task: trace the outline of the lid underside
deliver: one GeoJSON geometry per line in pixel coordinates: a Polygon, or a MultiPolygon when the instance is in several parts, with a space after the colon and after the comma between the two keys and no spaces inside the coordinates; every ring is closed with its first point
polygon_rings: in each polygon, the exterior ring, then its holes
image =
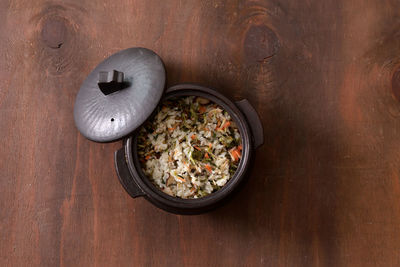
{"type": "MultiPolygon", "coordinates": [[[[165,85],[165,68],[159,56],[152,51],[144,48],[130,48],[114,54],[99,64],[89,75],[83,83],[77,95],[74,110],[74,117],[77,128],[88,139],[99,142],[108,142],[117,140],[131,133],[141,125],[152,113],[158,104],[162,96],[165,85]],[[123,79],[123,86],[119,86],[116,90],[105,93],[104,86],[105,85],[104,74],[114,72],[119,79],[123,79]],[[103,85],[103,90],[100,89],[101,85],[103,85]]],[[[117,80],[108,83],[108,85],[113,86],[117,85],[117,80]]]]}

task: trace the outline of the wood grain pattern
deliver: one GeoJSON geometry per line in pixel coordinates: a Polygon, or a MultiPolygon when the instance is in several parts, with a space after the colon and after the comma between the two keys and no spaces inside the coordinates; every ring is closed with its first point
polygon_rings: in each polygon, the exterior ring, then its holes
{"type": "Polygon", "coordinates": [[[0,266],[400,266],[400,260],[400,80],[400,3],[393,0],[292,1],[288,0],[244,1],[195,0],[51,1],[1,0],[0,5],[0,208],[0,266]],[[99,144],[88,141],[77,132],[72,118],[74,99],[81,83],[98,62],[115,52],[133,46],[147,47],[157,52],[163,59],[167,68],[169,85],[184,82],[198,82],[217,88],[231,99],[247,98],[259,112],[265,129],[266,144],[258,150],[249,181],[232,201],[218,210],[199,216],[176,216],[157,209],[143,199],[130,199],[117,180],[113,164],[113,153],[121,143],[99,144]]]}

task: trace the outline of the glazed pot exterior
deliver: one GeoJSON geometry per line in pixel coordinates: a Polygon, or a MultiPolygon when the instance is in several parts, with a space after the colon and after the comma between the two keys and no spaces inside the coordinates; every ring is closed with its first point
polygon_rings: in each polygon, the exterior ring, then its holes
{"type": "Polygon", "coordinates": [[[227,184],[216,192],[204,197],[196,199],[183,199],[167,195],[153,185],[150,180],[146,177],[141,168],[137,151],[137,143],[138,129],[124,140],[124,146],[119,150],[115,152],[115,165],[119,180],[124,188],[133,198],[142,196],[156,206],[166,211],[178,214],[198,214],[209,211],[220,206],[228,200],[241,186],[247,177],[247,173],[252,163],[252,159],[255,149],[263,144],[263,129],[259,117],[254,109],[247,100],[242,100],[235,103],[213,89],[194,84],[180,84],[167,89],[162,101],[175,97],[188,96],[198,96],[206,98],[219,105],[228,112],[237,125],[242,139],[242,157],[236,172],[230,179],[227,184]]]}

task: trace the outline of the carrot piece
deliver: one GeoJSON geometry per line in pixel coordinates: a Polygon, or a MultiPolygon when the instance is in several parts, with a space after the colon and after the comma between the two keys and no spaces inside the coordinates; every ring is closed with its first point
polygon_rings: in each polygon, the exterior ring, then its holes
{"type": "Polygon", "coordinates": [[[240,151],[236,149],[236,150],[233,151],[233,152],[236,156],[238,159],[242,156],[241,155],[240,151]]]}
{"type": "Polygon", "coordinates": [[[207,159],[209,158],[208,152],[207,154],[206,152],[204,157],[207,159]]]}
{"type": "Polygon", "coordinates": [[[238,148],[238,150],[242,150],[242,145],[239,145],[238,148]]]}
{"type": "Polygon", "coordinates": [[[236,162],[241,156],[241,153],[239,149],[240,148],[233,148],[231,151],[231,153],[233,156],[236,162]]]}
{"type": "Polygon", "coordinates": [[[211,166],[207,164],[206,163],[205,167],[210,173],[212,170],[211,166]]]}
{"type": "Polygon", "coordinates": [[[234,160],[234,161],[238,161],[240,156],[240,152],[238,152],[237,148],[231,148],[233,149],[229,150],[230,155],[231,155],[234,160]]]}
{"type": "Polygon", "coordinates": [[[191,137],[192,140],[196,139],[196,135],[194,133],[191,137]]]}
{"type": "Polygon", "coordinates": [[[206,110],[206,109],[204,106],[200,106],[199,109],[199,111],[201,114],[205,112],[206,110]]]}
{"type": "Polygon", "coordinates": [[[176,127],[171,127],[173,128],[169,128],[167,129],[171,132],[174,131],[176,127]]]}
{"type": "Polygon", "coordinates": [[[238,160],[237,155],[232,152],[230,152],[231,155],[235,162],[236,161],[238,160]]]}
{"type": "Polygon", "coordinates": [[[225,122],[223,126],[220,128],[223,130],[228,127],[229,127],[231,123],[232,122],[228,121],[226,122],[225,122]]]}
{"type": "Polygon", "coordinates": [[[147,160],[151,158],[150,157],[152,156],[148,155],[144,158],[147,160]]]}
{"type": "Polygon", "coordinates": [[[210,142],[209,145],[208,145],[210,149],[212,148],[212,144],[210,142]]]}
{"type": "Polygon", "coordinates": [[[186,183],[186,180],[178,176],[175,176],[177,179],[184,183],[185,181],[186,183]]]}
{"type": "Polygon", "coordinates": [[[193,146],[194,148],[200,151],[202,150],[197,146],[193,146]]]}

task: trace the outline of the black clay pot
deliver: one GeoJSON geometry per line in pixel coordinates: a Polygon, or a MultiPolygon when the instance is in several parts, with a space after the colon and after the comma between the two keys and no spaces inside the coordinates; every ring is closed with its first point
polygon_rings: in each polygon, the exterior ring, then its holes
{"type": "Polygon", "coordinates": [[[76,98],[74,109],[74,119],[78,130],[88,139],[97,142],[111,142],[125,138],[124,147],[115,152],[115,165],[120,182],[128,193],[134,198],[142,196],[158,207],[167,211],[180,214],[196,214],[208,211],[219,206],[230,197],[241,187],[251,164],[254,150],[263,143],[263,129],[257,113],[247,100],[242,100],[234,103],[216,91],[212,89],[192,84],[182,84],[169,88],[163,96],[166,78],[164,65],[161,58],[153,51],[145,48],[133,47],[118,52],[105,59],[91,72],[82,84],[76,98]],[[154,186],[142,171],[137,152],[137,140],[138,130],[145,121],[155,115],[156,108],[160,101],[179,96],[200,96],[208,99],[219,105],[228,112],[237,125],[242,138],[242,158],[235,174],[220,190],[205,197],[197,199],[184,199],[169,196],[154,186]]]}
{"type": "Polygon", "coordinates": [[[137,152],[137,143],[138,129],[124,140],[124,147],[115,152],[115,166],[120,182],[132,198],[143,197],[158,207],[169,212],[180,214],[197,214],[205,212],[220,206],[238,190],[246,179],[246,174],[251,164],[253,155],[256,148],[263,144],[263,129],[259,117],[254,109],[247,100],[243,100],[236,102],[231,101],[213,89],[193,84],[181,84],[168,88],[161,102],[173,97],[184,96],[200,96],[208,99],[219,105],[228,112],[237,125],[242,138],[242,158],[236,172],[223,188],[205,197],[197,199],[183,199],[167,195],[153,185],[143,172],[140,166],[139,159],[137,152]]]}

